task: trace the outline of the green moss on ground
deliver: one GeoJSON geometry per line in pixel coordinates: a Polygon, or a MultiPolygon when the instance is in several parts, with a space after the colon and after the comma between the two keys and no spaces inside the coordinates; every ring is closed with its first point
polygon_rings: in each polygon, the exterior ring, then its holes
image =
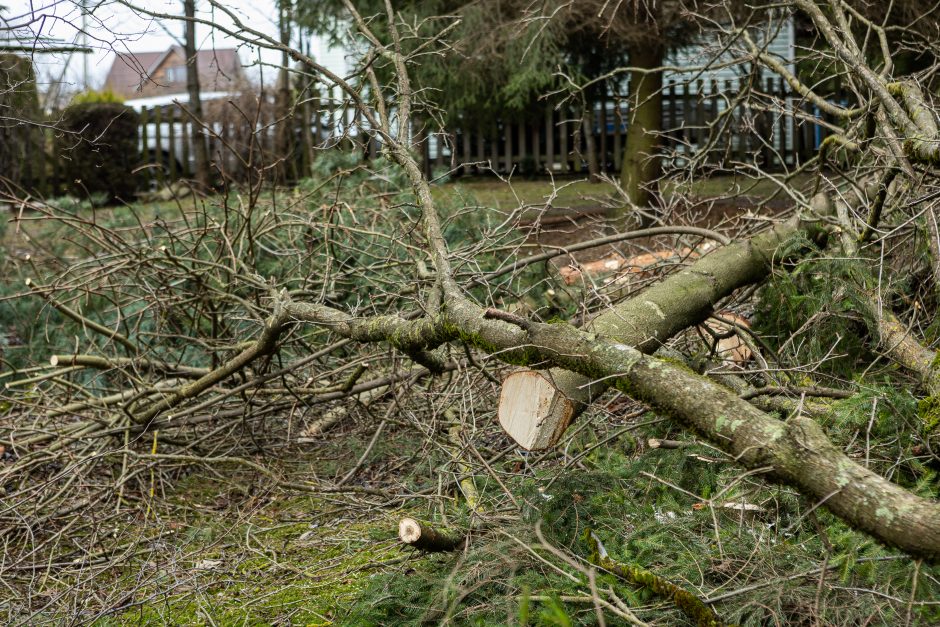
{"type": "Polygon", "coordinates": [[[400,512],[377,511],[361,520],[345,520],[333,500],[306,496],[272,500],[244,514],[227,508],[220,512],[191,515],[227,498],[225,484],[208,481],[203,477],[192,477],[179,484],[174,500],[186,499],[170,512],[187,519],[173,523],[178,528],[165,550],[125,564],[113,583],[135,589],[127,609],[99,622],[104,625],[157,624],[180,625],[239,625],[286,624],[331,625],[358,599],[374,573],[403,558],[395,536],[400,512]],[[130,584],[143,581],[139,587],[130,584]]]}
{"type": "MultiPolygon", "coordinates": [[[[172,586],[149,601],[112,619],[115,624],[159,623],[177,625],[202,624],[293,624],[320,625],[333,624],[361,594],[378,564],[397,558],[401,554],[392,538],[378,543],[374,538],[379,529],[376,524],[349,525],[340,531],[341,535],[322,546],[298,540],[310,531],[309,525],[302,525],[280,535],[255,537],[259,542],[256,557],[239,556],[229,565],[227,552],[212,551],[193,555],[193,569],[184,588],[172,586]]],[[[393,522],[387,519],[381,531],[387,536],[393,522]]],[[[334,533],[336,529],[322,528],[324,534],[334,533]]]]}
{"type": "Polygon", "coordinates": [[[936,396],[929,396],[920,400],[917,407],[918,414],[923,422],[925,434],[931,434],[940,424],[940,399],[936,396]]]}

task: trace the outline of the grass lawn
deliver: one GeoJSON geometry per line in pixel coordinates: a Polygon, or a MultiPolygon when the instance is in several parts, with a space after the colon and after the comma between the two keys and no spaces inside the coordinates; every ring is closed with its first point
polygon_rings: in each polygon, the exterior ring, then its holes
{"type": "MultiPolygon", "coordinates": [[[[523,205],[541,206],[550,201],[552,207],[590,207],[605,204],[619,197],[616,188],[608,182],[592,183],[584,178],[522,179],[503,181],[493,177],[469,177],[455,179],[431,188],[435,198],[452,206],[458,202],[470,206],[483,206],[507,210],[523,205]]],[[[180,208],[188,214],[199,212],[204,205],[211,214],[214,208],[221,205],[221,197],[210,196],[204,199],[196,199],[190,196],[175,200],[150,201],[92,209],[84,203],[75,202],[62,208],[72,211],[80,218],[113,228],[132,228],[158,218],[169,221],[180,217],[180,208]]],[[[695,179],[691,184],[668,181],[662,186],[667,198],[678,192],[703,199],[737,195],[759,198],[770,196],[780,188],[770,180],[730,176],[695,179]]],[[[45,231],[47,227],[38,225],[50,222],[37,215],[25,212],[23,226],[28,234],[38,228],[45,231]]],[[[13,220],[16,214],[9,213],[0,228],[0,238],[18,235],[13,228],[3,229],[7,221],[13,220]]],[[[797,187],[805,190],[811,182],[804,177],[796,182],[797,187]]],[[[286,190],[280,194],[282,203],[291,194],[291,190],[286,190]]],[[[53,232],[45,234],[55,237],[59,233],[53,232]]]]}
{"type": "MultiPolygon", "coordinates": [[[[479,204],[500,209],[510,209],[521,205],[542,205],[550,200],[553,207],[573,207],[596,206],[619,196],[615,187],[607,182],[591,182],[583,178],[536,179],[532,180],[517,179],[507,183],[492,177],[470,177],[449,182],[435,187],[437,197],[458,196],[472,197],[479,204]]],[[[741,195],[759,198],[768,197],[779,190],[779,186],[770,180],[738,176],[719,176],[717,177],[696,179],[691,183],[667,181],[662,189],[668,198],[677,192],[702,199],[741,195]]],[[[804,177],[795,182],[798,189],[805,189],[810,181],[804,177]]]]}

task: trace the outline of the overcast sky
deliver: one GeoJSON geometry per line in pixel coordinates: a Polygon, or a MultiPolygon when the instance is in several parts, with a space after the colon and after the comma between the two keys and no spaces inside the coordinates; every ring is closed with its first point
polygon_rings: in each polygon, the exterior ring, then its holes
{"type": "MultiPolygon", "coordinates": [[[[91,9],[87,22],[88,45],[96,50],[88,56],[89,83],[92,88],[100,88],[114,58],[114,51],[142,52],[164,50],[174,43],[174,37],[182,39],[183,23],[175,21],[158,21],[140,16],[126,7],[109,0],[84,0],[91,9]]],[[[21,28],[29,36],[53,37],[68,43],[82,43],[80,0],[0,0],[0,6],[8,7],[3,17],[10,26],[21,28]]],[[[238,47],[242,62],[248,66],[248,75],[256,79],[263,74],[266,83],[274,74],[274,69],[262,67],[264,63],[277,63],[280,55],[243,44],[205,26],[197,26],[197,47],[204,49],[238,47]]],[[[55,80],[64,73],[65,80],[80,89],[84,72],[83,54],[36,55],[36,64],[42,81],[55,80]]],[[[277,34],[275,0],[227,0],[225,4],[252,28],[273,36],[277,34]]],[[[328,49],[322,41],[313,41],[312,52],[317,59],[332,69],[342,71],[345,67],[342,50],[328,49]]],[[[137,5],[158,13],[182,14],[182,3],[178,0],[138,0],[137,5]]],[[[207,3],[197,1],[197,9],[203,17],[212,18],[207,3]]],[[[215,21],[229,26],[232,22],[223,15],[216,15],[215,21]]]]}

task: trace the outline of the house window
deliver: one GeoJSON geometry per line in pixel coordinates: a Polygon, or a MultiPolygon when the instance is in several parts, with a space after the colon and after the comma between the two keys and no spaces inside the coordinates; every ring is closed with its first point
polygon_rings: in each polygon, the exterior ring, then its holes
{"type": "Polygon", "coordinates": [[[170,83],[186,82],[186,67],[181,65],[179,66],[168,67],[166,70],[166,81],[170,83]]]}

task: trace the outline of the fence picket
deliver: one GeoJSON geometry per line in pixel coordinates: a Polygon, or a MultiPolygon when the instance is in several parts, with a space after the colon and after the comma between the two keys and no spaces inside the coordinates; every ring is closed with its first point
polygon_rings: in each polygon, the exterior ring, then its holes
{"type": "MultiPolygon", "coordinates": [[[[625,146],[625,130],[631,114],[630,103],[620,94],[604,89],[580,116],[565,107],[549,107],[530,119],[474,119],[463,126],[433,133],[426,120],[412,120],[412,138],[426,172],[449,163],[464,174],[482,173],[487,162],[494,171],[508,173],[518,168],[523,174],[579,174],[592,157],[588,152],[592,145],[600,172],[620,172],[625,146]]],[[[768,168],[797,167],[815,154],[816,147],[830,132],[817,121],[828,120],[816,107],[789,92],[786,83],[777,77],[757,80],[762,92],[760,106],[746,106],[736,103],[737,82],[697,79],[683,83],[671,78],[664,84],[662,117],[663,129],[661,146],[666,154],[673,152],[690,157],[697,151],[708,151],[698,157],[705,163],[729,167],[732,161],[758,161],[768,168]]],[[[336,98],[335,88],[314,92],[298,106],[295,120],[294,145],[283,168],[293,180],[308,175],[317,149],[338,146],[359,148],[364,158],[375,159],[379,153],[381,139],[369,129],[359,129],[353,137],[350,123],[362,119],[336,98]]],[[[150,175],[161,184],[190,175],[194,122],[167,107],[153,107],[140,109],[140,144],[145,148],[145,165],[156,170],[150,175]]],[[[39,194],[58,194],[62,183],[59,159],[55,157],[55,129],[49,128],[29,135],[16,185],[39,194]]],[[[213,169],[227,178],[246,176],[232,151],[246,134],[237,115],[211,125],[214,130],[209,141],[213,169]]],[[[261,128],[250,141],[251,150],[269,150],[276,127],[260,117],[261,128]]]]}
{"type": "Polygon", "coordinates": [[[503,171],[508,174],[512,169],[512,145],[513,141],[512,134],[512,124],[506,120],[503,125],[503,130],[504,164],[503,171]]]}
{"type": "Polygon", "coordinates": [[[622,154],[622,129],[624,117],[622,113],[620,97],[615,97],[614,102],[614,112],[613,116],[614,130],[614,139],[613,160],[615,172],[619,172],[621,168],[622,154]]]}
{"type": "Polygon", "coordinates": [[[548,108],[545,118],[546,152],[546,163],[545,167],[548,173],[554,173],[555,153],[555,146],[554,137],[555,133],[554,112],[554,108],[548,108]]]}
{"type": "Polygon", "coordinates": [[[598,165],[601,172],[606,171],[608,163],[607,156],[608,143],[607,122],[607,105],[606,90],[601,92],[599,111],[598,118],[600,135],[598,143],[599,151],[598,165]]]}
{"type": "Polygon", "coordinates": [[[558,125],[560,141],[560,147],[561,154],[560,156],[561,164],[560,173],[567,174],[569,170],[569,138],[567,114],[564,108],[559,111],[559,121],[558,125]]]}
{"type": "Polygon", "coordinates": [[[166,178],[164,170],[164,159],[162,151],[163,144],[162,137],[162,107],[154,107],[153,111],[154,127],[154,142],[157,147],[154,151],[154,156],[156,171],[156,178],[160,185],[166,184],[166,178]]]}
{"type": "MultiPolygon", "coordinates": [[[[518,153],[515,157],[514,163],[520,168],[524,167],[524,161],[527,155],[531,155],[531,152],[527,150],[526,124],[520,123],[516,123],[516,130],[517,136],[515,145],[518,153]]],[[[513,168],[510,165],[510,170],[513,168]]]]}
{"type": "Polygon", "coordinates": [[[176,144],[175,137],[176,115],[174,111],[170,111],[168,117],[169,117],[167,130],[168,158],[168,166],[169,180],[173,181],[177,180],[180,173],[178,172],[176,156],[176,144]]]}
{"type": "Polygon", "coordinates": [[[534,165],[531,174],[537,174],[541,172],[541,125],[537,123],[531,125],[532,133],[532,152],[534,165]]]}
{"type": "Polygon", "coordinates": [[[460,134],[460,139],[462,151],[462,161],[463,167],[462,169],[464,173],[468,173],[469,163],[472,161],[471,152],[471,145],[469,133],[470,131],[469,125],[465,124],[460,134]]]}

